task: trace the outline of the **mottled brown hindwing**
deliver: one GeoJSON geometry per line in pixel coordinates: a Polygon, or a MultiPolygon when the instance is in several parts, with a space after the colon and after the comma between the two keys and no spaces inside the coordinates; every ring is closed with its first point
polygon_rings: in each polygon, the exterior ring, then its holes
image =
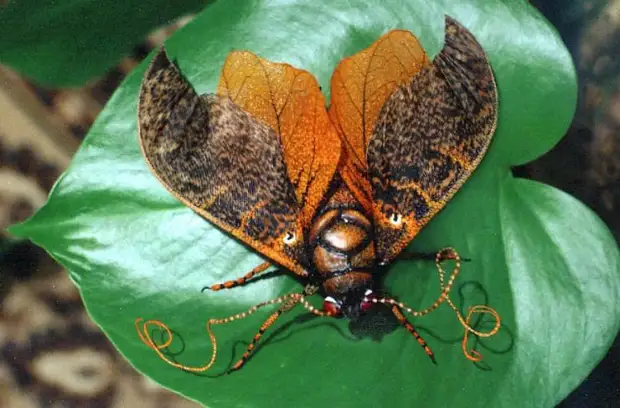
{"type": "Polygon", "coordinates": [[[140,142],[144,156],[156,176],[173,195],[208,220],[282,265],[301,275],[307,275],[303,267],[302,232],[295,192],[288,178],[281,147],[277,137],[272,129],[237,106],[228,98],[210,94],[199,96],[184,79],[162,49],[154,58],[143,80],[139,101],[139,126],[140,142]],[[295,234],[296,240],[285,245],[284,240],[291,241],[289,233],[295,234]]]}
{"type": "Polygon", "coordinates": [[[373,214],[376,228],[377,250],[380,261],[389,262],[407,245],[419,231],[448,201],[477,167],[490,144],[495,129],[497,116],[497,91],[492,71],[483,50],[471,33],[454,20],[446,16],[445,41],[441,52],[407,84],[396,90],[382,107],[367,152],[370,180],[373,192],[373,214]]]}

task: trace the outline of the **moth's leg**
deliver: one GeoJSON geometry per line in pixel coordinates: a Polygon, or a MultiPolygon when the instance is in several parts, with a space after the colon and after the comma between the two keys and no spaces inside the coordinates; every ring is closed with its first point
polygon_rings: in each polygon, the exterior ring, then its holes
{"type": "MultiPolygon", "coordinates": [[[[240,360],[235,363],[233,367],[229,369],[228,373],[239,370],[247,361],[251,355],[260,339],[266,330],[268,330],[282,314],[294,308],[300,300],[299,298],[292,298],[286,302],[275,312],[266,319],[255,336],[240,360]]],[[[309,284],[304,287],[302,294],[305,296],[309,296],[317,292],[318,286],[309,284]]]]}
{"type": "Polygon", "coordinates": [[[308,297],[306,296],[311,296],[315,294],[319,290],[319,286],[314,284],[306,284],[302,292],[302,295],[308,297]]]}
{"type": "Polygon", "coordinates": [[[435,364],[437,364],[434,355],[432,351],[425,341],[403,314],[398,306],[394,305],[392,308],[393,313],[397,319],[413,336],[433,362],[435,364]]]}
{"type": "Polygon", "coordinates": [[[224,289],[229,289],[246,284],[249,279],[264,272],[271,266],[271,262],[264,262],[253,269],[249,272],[243,276],[235,280],[230,280],[222,283],[218,283],[208,287],[203,288],[202,290],[208,289],[214,291],[218,291],[224,289]]]}
{"type": "MultiPolygon", "coordinates": [[[[416,260],[435,261],[438,253],[441,253],[439,260],[440,261],[452,259],[456,259],[454,251],[450,249],[450,250],[443,249],[434,253],[418,252],[402,252],[397,258],[397,260],[416,260]]],[[[461,258],[461,260],[466,262],[471,261],[469,258],[461,258]]]]}
{"type": "Polygon", "coordinates": [[[397,258],[397,260],[423,260],[434,261],[436,257],[436,253],[432,253],[412,252],[401,252],[397,258]]]}
{"type": "Polygon", "coordinates": [[[238,370],[244,365],[251,355],[260,339],[265,331],[274,324],[277,319],[284,313],[290,310],[298,303],[299,299],[293,298],[288,301],[282,305],[279,309],[268,317],[261,326],[248,347],[246,351],[243,355],[240,360],[235,363],[232,368],[229,369],[228,373],[238,370]]]}

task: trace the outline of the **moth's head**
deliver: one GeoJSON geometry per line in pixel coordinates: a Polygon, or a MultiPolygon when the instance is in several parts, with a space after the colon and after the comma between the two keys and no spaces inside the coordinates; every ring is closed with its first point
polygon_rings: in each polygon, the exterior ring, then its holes
{"type": "Polygon", "coordinates": [[[374,292],[370,289],[354,289],[356,290],[349,291],[339,296],[327,296],[324,300],[323,307],[323,311],[334,317],[344,316],[352,320],[356,320],[373,306],[374,292]]]}
{"type": "Polygon", "coordinates": [[[373,215],[375,231],[375,241],[376,257],[379,265],[388,265],[405,248],[420,229],[413,212],[404,210],[393,204],[384,204],[379,202],[373,206],[373,215]]]}

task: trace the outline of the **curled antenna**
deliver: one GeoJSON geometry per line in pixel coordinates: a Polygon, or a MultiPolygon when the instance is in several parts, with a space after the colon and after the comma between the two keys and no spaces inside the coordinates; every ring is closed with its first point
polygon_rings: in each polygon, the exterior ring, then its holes
{"type": "Polygon", "coordinates": [[[378,298],[368,297],[364,298],[364,302],[369,302],[385,304],[393,306],[405,311],[415,317],[419,317],[429,314],[445,302],[452,308],[465,331],[462,342],[462,347],[464,355],[470,360],[476,362],[482,360],[482,355],[475,350],[469,350],[467,346],[469,335],[471,333],[479,337],[489,337],[497,333],[501,325],[501,321],[497,311],[490,307],[485,305],[474,305],[468,309],[468,313],[466,318],[463,317],[460,311],[454,304],[449,296],[453,284],[461,269],[461,259],[458,253],[452,248],[444,248],[437,253],[435,261],[438,273],[439,281],[441,289],[441,293],[432,305],[420,311],[415,310],[400,302],[393,298],[387,297],[378,298]],[[495,325],[491,330],[484,332],[475,329],[469,324],[472,317],[476,313],[491,314],[495,321],[495,325]],[[445,275],[446,273],[441,264],[444,260],[455,260],[455,265],[447,282],[445,282],[445,275]]]}
{"type": "MultiPolygon", "coordinates": [[[[173,341],[173,336],[171,331],[167,325],[158,320],[149,320],[145,321],[141,318],[135,319],[135,326],[141,341],[150,348],[156,352],[160,359],[172,366],[190,372],[204,372],[210,369],[215,363],[217,354],[217,343],[215,335],[212,328],[213,325],[224,324],[239,320],[244,319],[254,313],[259,309],[269,305],[286,303],[293,306],[298,303],[311,313],[317,316],[330,316],[330,314],[317,309],[301,294],[295,293],[281,296],[277,298],[266,301],[250,307],[247,311],[229,316],[225,318],[208,320],[206,327],[213,349],[211,357],[208,363],[202,366],[195,367],[182,364],[173,361],[164,354],[162,350],[169,346],[173,341]],[[161,344],[156,344],[153,340],[149,333],[149,327],[152,325],[156,326],[161,329],[166,333],[166,340],[161,344]]],[[[262,326],[270,326],[276,320],[269,317],[262,326]]]]}

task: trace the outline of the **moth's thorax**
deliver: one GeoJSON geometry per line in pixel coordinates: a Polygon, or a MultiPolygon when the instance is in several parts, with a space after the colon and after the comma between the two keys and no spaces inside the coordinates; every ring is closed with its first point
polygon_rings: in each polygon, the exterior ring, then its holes
{"type": "Polygon", "coordinates": [[[375,266],[375,253],[372,224],[361,208],[347,190],[341,189],[336,192],[326,205],[327,209],[315,217],[309,232],[310,258],[316,278],[322,281],[322,285],[326,295],[338,297],[353,290],[370,287],[372,283],[372,270],[375,266]]]}

